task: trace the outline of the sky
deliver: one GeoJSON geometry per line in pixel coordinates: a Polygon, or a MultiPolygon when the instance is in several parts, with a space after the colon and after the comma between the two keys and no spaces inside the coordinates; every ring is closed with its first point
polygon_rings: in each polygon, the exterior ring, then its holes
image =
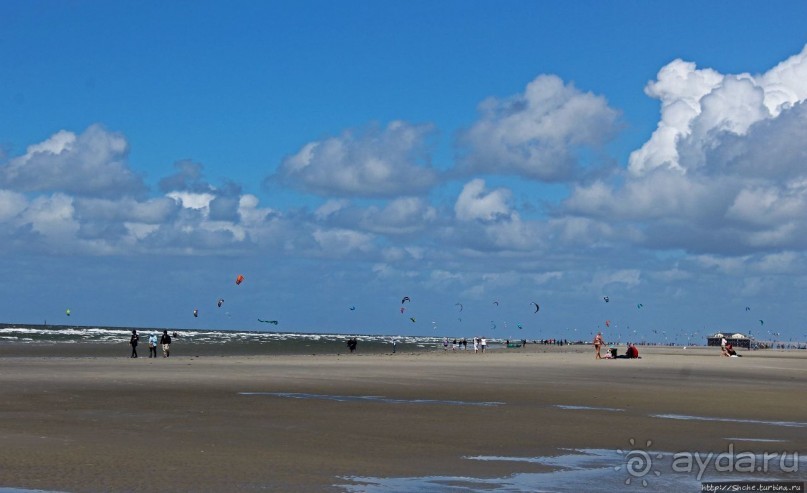
{"type": "Polygon", "coordinates": [[[760,339],[807,340],[807,43],[806,2],[594,1],[227,1],[130,2],[11,0],[0,4],[0,322],[373,334],[588,339],[600,329],[608,339],[699,342],[715,331],[750,333],[760,339]]]}

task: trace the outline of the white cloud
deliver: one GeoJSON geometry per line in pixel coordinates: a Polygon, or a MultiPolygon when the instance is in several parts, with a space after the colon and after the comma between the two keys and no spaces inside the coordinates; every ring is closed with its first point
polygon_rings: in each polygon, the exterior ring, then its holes
{"type": "Polygon", "coordinates": [[[803,258],[797,252],[789,251],[787,252],[782,252],[765,255],[753,266],[754,270],[763,274],[786,274],[795,271],[797,267],[803,266],[803,258]]]}
{"type": "Polygon", "coordinates": [[[326,219],[344,209],[348,206],[350,202],[345,199],[333,199],[327,201],[315,210],[315,218],[322,220],[326,219]]]}
{"type": "Polygon", "coordinates": [[[313,232],[313,236],[322,251],[329,256],[343,256],[357,252],[367,252],[373,249],[373,236],[365,233],[347,230],[335,230],[318,229],[313,232]]]}
{"type": "Polygon", "coordinates": [[[130,196],[142,194],[145,190],[142,179],[134,174],[127,164],[128,144],[121,134],[109,132],[99,125],[93,125],[79,135],[63,130],[58,132],[45,141],[28,147],[26,154],[12,159],[0,167],[0,183],[16,190],[30,192],[61,192],[78,195],[109,197],[130,196]]]}
{"type": "Polygon", "coordinates": [[[78,216],[81,220],[104,221],[110,222],[119,221],[149,224],[160,224],[166,222],[175,214],[179,207],[178,203],[170,198],[162,197],[140,201],[129,197],[123,197],[117,200],[92,198],[75,198],[74,205],[78,216]]]}
{"type": "Polygon", "coordinates": [[[509,190],[502,188],[488,192],[485,186],[485,181],[481,179],[475,179],[466,183],[455,204],[454,209],[457,218],[463,221],[476,220],[493,220],[499,217],[508,216],[511,210],[509,202],[512,194],[509,190]]]}
{"type": "Polygon", "coordinates": [[[779,117],[782,112],[807,99],[807,45],[804,50],[762,75],[754,76],[748,74],[724,75],[710,69],[697,69],[694,63],[675,60],[660,70],[656,81],[648,83],[646,94],[661,101],[661,119],[651,139],[630,156],[629,167],[632,174],[641,174],[662,166],[683,171],[711,164],[704,162],[703,157],[725,133],[742,136],[757,122],[779,117]]]}
{"type": "Polygon", "coordinates": [[[581,149],[598,149],[616,134],[618,113],[610,107],[602,96],[582,92],[553,75],[542,75],[529,83],[523,93],[504,100],[490,98],[479,105],[480,118],[472,127],[461,135],[460,146],[464,154],[460,168],[467,173],[489,173],[514,174],[545,181],[560,181],[573,179],[582,166],[578,156],[581,149]]]}
{"type": "Polygon", "coordinates": [[[387,197],[399,195],[415,195],[423,193],[437,182],[437,174],[431,167],[427,139],[434,132],[431,125],[413,125],[400,121],[393,121],[383,129],[372,127],[363,132],[347,131],[340,136],[306,144],[298,153],[286,158],[281,165],[278,176],[282,182],[312,192],[325,195],[373,197],[387,197]]]}
{"type": "Polygon", "coordinates": [[[79,229],[79,223],[74,217],[73,199],[63,194],[55,194],[49,197],[43,196],[33,200],[25,211],[21,213],[21,224],[30,225],[31,229],[49,240],[62,242],[66,240],[65,247],[69,247],[69,243],[75,236],[79,229]]]}
{"type": "Polygon", "coordinates": [[[807,212],[807,101],[807,80],[792,76],[807,71],[807,51],[806,50],[759,77],[747,74],[725,75],[678,60],[660,70],[657,81],[649,83],[645,91],[662,102],[662,113],[658,128],[649,141],[631,155],[628,171],[610,178],[576,186],[564,204],[564,211],[617,225],[629,225],[643,234],[643,245],[658,249],[679,248],[689,251],[734,255],[774,248],[792,249],[807,246],[807,228],[801,220],[807,212]]]}
{"type": "Polygon", "coordinates": [[[595,273],[591,281],[591,285],[595,290],[602,291],[604,290],[606,286],[611,286],[615,284],[619,284],[631,287],[639,285],[641,282],[641,271],[637,269],[623,269],[612,271],[595,273]]]}
{"type": "Polygon", "coordinates": [[[0,221],[4,222],[16,216],[26,209],[28,204],[24,195],[14,192],[6,190],[0,190],[0,221]]]}
{"type": "Polygon", "coordinates": [[[435,208],[429,205],[425,199],[414,197],[406,197],[392,200],[384,208],[370,207],[364,212],[360,222],[361,227],[368,231],[391,235],[410,234],[428,227],[437,217],[437,212],[435,208]]]}
{"type": "Polygon", "coordinates": [[[201,210],[207,212],[211,201],[215,198],[215,195],[211,193],[203,193],[181,192],[177,191],[168,193],[167,196],[173,199],[183,207],[192,209],[201,210]]]}

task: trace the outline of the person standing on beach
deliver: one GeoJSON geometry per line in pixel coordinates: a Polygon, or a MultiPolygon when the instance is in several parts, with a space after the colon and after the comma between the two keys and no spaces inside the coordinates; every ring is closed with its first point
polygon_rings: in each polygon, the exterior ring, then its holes
{"type": "Polygon", "coordinates": [[[162,345],[163,353],[164,357],[170,357],[170,351],[171,337],[165,329],[161,338],[160,342],[162,345]]]}
{"type": "Polygon", "coordinates": [[[156,358],[157,356],[157,350],[158,340],[156,334],[157,333],[152,333],[149,338],[148,340],[149,348],[149,358],[153,358],[152,357],[156,358]]]}
{"type": "Polygon", "coordinates": [[[479,349],[479,339],[476,337],[474,337],[473,340],[473,347],[475,354],[478,353],[479,349]]]}
{"type": "Polygon", "coordinates": [[[396,352],[397,343],[397,339],[395,338],[393,338],[392,341],[392,353],[395,354],[396,352]]]}
{"type": "Polygon", "coordinates": [[[480,340],[480,344],[481,352],[484,353],[487,345],[487,341],[485,337],[483,336],[480,340]]]}
{"type": "Polygon", "coordinates": [[[602,359],[601,357],[600,350],[603,343],[603,340],[601,332],[598,332],[598,333],[595,337],[593,342],[595,350],[595,359],[602,359]]]}
{"type": "Polygon", "coordinates": [[[132,334],[130,340],[130,344],[132,348],[132,353],[130,357],[132,358],[136,358],[138,357],[137,352],[137,346],[139,338],[136,329],[132,329],[132,334]]]}

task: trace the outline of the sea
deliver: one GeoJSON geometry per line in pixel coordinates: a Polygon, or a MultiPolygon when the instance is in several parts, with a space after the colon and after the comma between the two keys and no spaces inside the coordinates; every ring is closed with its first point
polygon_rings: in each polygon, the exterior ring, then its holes
{"type": "MultiPolygon", "coordinates": [[[[94,354],[106,347],[111,351],[120,352],[122,347],[128,348],[132,330],[136,330],[139,336],[139,347],[147,348],[148,337],[153,333],[160,337],[165,330],[172,336],[172,353],[192,355],[258,355],[337,354],[349,352],[347,342],[351,337],[357,340],[356,353],[392,353],[394,340],[396,351],[407,352],[443,350],[443,337],[429,336],[405,336],[350,334],[335,334],[234,330],[218,330],[93,326],[47,325],[0,323],[0,349],[14,347],[24,351],[26,347],[44,347],[78,345],[92,345],[94,354]]],[[[489,340],[489,348],[502,347],[502,341],[489,340]]],[[[469,337],[468,346],[472,349],[472,342],[469,337]]]]}

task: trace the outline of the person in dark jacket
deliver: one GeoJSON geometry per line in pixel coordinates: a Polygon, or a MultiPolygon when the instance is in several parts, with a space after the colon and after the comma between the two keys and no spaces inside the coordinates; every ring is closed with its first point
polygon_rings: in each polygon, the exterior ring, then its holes
{"type": "Polygon", "coordinates": [[[137,346],[139,338],[137,331],[133,328],[132,333],[130,340],[130,344],[132,348],[132,353],[130,357],[132,358],[136,358],[138,357],[137,352],[137,346]]]}
{"type": "Polygon", "coordinates": [[[160,342],[162,346],[163,352],[164,357],[170,357],[170,351],[171,337],[165,329],[161,338],[160,342]]]}

